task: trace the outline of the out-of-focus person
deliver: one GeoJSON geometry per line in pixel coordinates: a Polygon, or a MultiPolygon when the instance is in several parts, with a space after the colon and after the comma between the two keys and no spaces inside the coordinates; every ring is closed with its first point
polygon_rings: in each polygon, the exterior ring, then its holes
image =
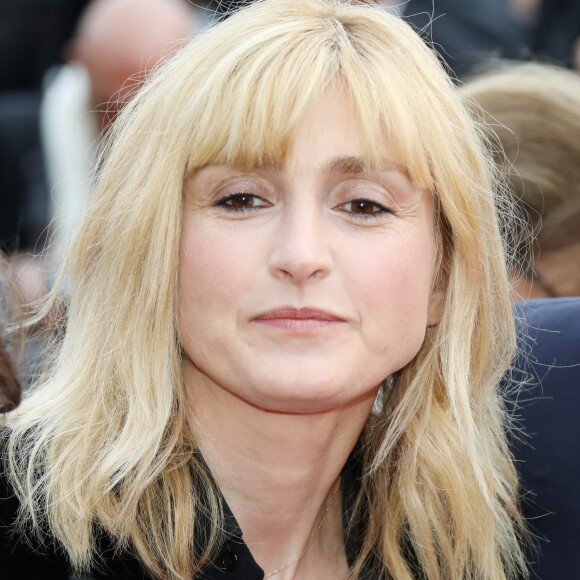
{"type": "Polygon", "coordinates": [[[13,333],[9,339],[9,326],[14,317],[16,292],[11,282],[11,275],[9,271],[9,265],[2,254],[0,254],[0,415],[14,409],[20,403],[21,395],[21,387],[19,375],[15,361],[19,359],[21,340],[17,333],[13,333]]]}
{"type": "Polygon", "coordinates": [[[88,0],[27,0],[23,2],[0,2],[0,118],[0,244],[4,252],[10,254],[15,251],[31,249],[42,238],[47,222],[47,190],[45,182],[38,125],[42,78],[48,69],[62,62],[61,51],[64,44],[71,36],[77,19],[88,0]]]}
{"type": "Polygon", "coordinates": [[[521,272],[513,272],[514,298],[519,299],[580,295],[580,141],[580,76],[569,70],[550,65],[530,62],[524,64],[504,63],[487,72],[472,78],[459,89],[464,99],[470,102],[475,115],[482,118],[486,123],[488,137],[496,158],[508,178],[508,182],[525,224],[524,230],[531,228],[535,236],[534,244],[524,243],[520,245],[521,272]]]}
{"type": "Polygon", "coordinates": [[[532,53],[543,60],[560,63],[568,67],[580,70],[580,63],[578,59],[578,44],[580,40],[580,3],[576,0],[541,0],[537,9],[537,15],[530,36],[530,48],[532,53]]]}
{"type": "Polygon", "coordinates": [[[467,77],[474,69],[492,56],[512,59],[519,58],[526,47],[529,33],[529,25],[525,23],[515,14],[506,0],[460,0],[410,0],[404,3],[404,17],[428,42],[436,51],[441,59],[458,79],[462,79],[467,77]]]}
{"type": "Polygon", "coordinates": [[[516,362],[512,377],[515,388],[508,388],[508,397],[514,407],[514,414],[522,432],[511,440],[522,488],[522,507],[524,515],[536,540],[537,550],[530,551],[528,558],[532,580],[558,580],[580,578],[580,562],[577,551],[580,534],[580,497],[577,491],[580,487],[580,455],[577,450],[580,439],[580,423],[577,418],[580,401],[580,297],[533,300],[518,303],[514,306],[519,320],[518,333],[521,354],[516,362]]]}
{"type": "Polygon", "coordinates": [[[82,14],[74,38],[65,51],[67,63],[48,79],[41,107],[41,133],[51,200],[50,209],[51,218],[56,219],[52,236],[57,254],[71,237],[91,194],[92,170],[100,139],[120,109],[138,89],[149,72],[184,45],[196,28],[195,12],[185,0],[93,0],[82,14]]]}
{"type": "Polygon", "coordinates": [[[578,40],[580,36],[580,2],[565,0],[410,0],[402,3],[405,19],[419,30],[458,79],[466,79],[491,57],[495,58],[529,60],[530,58],[578,69],[578,40]]]}

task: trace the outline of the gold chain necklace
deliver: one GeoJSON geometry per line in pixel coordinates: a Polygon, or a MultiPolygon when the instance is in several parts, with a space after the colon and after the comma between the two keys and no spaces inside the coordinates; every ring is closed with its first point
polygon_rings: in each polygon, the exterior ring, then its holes
{"type": "Polygon", "coordinates": [[[264,578],[269,578],[278,574],[293,564],[301,560],[306,554],[314,542],[328,515],[330,509],[340,488],[341,479],[340,475],[334,489],[329,499],[324,513],[316,529],[309,539],[304,549],[300,555],[278,568],[265,574],[264,578]]]}

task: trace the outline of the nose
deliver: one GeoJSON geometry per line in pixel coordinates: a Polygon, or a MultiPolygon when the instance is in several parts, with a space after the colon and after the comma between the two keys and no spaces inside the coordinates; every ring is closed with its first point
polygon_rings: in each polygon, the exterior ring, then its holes
{"type": "Polygon", "coordinates": [[[291,281],[294,285],[303,285],[309,281],[322,279],[329,275],[332,270],[333,264],[329,235],[321,217],[315,211],[303,212],[290,212],[284,217],[277,230],[269,261],[270,271],[274,277],[291,281]]]}

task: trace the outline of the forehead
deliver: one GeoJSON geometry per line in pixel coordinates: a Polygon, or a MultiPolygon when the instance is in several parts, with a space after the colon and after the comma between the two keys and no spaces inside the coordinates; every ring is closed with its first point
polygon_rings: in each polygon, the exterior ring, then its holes
{"type": "Polygon", "coordinates": [[[292,165],[297,158],[307,158],[312,165],[320,165],[327,164],[329,159],[338,157],[344,160],[349,158],[363,160],[365,157],[361,135],[356,118],[356,113],[350,100],[340,89],[329,89],[307,106],[295,130],[284,165],[292,165]]]}
{"type": "Polygon", "coordinates": [[[258,122],[246,127],[246,131],[240,132],[235,124],[224,129],[227,134],[227,140],[222,147],[214,149],[213,154],[204,159],[200,166],[191,168],[190,175],[202,167],[213,165],[224,165],[245,170],[261,169],[280,170],[293,166],[298,161],[329,173],[357,173],[377,169],[395,168],[407,171],[408,167],[401,155],[398,141],[388,137],[386,132],[367,133],[361,125],[359,109],[343,86],[331,86],[305,104],[298,116],[295,111],[288,111],[288,117],[294,117],[294,124],[280,124],[279,118],[270,119],[265,116],[258,122]]]}
{"type": "MultiPolygon", "coordinates": [[[[357,116],[351,100],[342,89],[329,89],[319,98],[313,101],[306,109],[298,125],[287,156],[283,161],[283,167],[291,169],[309,168],[331,174],[352,173],[360,173],[374,169],[382,169],[400,167],[396,146],[390,146],[386,141],[379,144],[372,158],[368,155],[364,137],[357,121],[357,116]]],[[[268,165],[279,169],[279,163],[271,163],[268,165]]]]}
{"type": "Polygon", "coordinates": [[[359,129],[365,162],[378,167],[384,156],[383,146],[387,140],[389,153],[397,149],[397,159],[426,187],[430,177],[427,149],[431,142],[429,124],[435,124],[433,111],[442,80],[441,67],[416,34],[398,18],[368,7],[334,4],[321,11],[319,4],[292,2],[281,4],[275,22],[268,23],[258,11],[268,3],[256,3],[213,28],[188,48],[183,59],[178,60],[171,82],[177,103],[186,101],[186,106],[178,107],[179,123],[191,137],[186,175],[211,163],[250,168],[274,162],[280,165],[287,158],[295,140],[297,128],[313,102],[333,88],[341,88],[352,104],[352,116],[359,129]]]}

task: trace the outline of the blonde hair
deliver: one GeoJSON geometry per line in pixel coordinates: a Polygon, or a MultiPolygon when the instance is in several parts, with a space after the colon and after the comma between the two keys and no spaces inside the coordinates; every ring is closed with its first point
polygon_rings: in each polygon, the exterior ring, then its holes
{"type": "Polygon", "coordinates": [[[196,39],[152,78],[117,121],[88,216],[70,253],[71,297],[67,331],[50,373],[11,421],[9,455],[13,484],[22,503],[24,519],[45,527],[61,542],[76,569],[88,568],[96,554],[95,522],[115,540],[119,549],[129,546],[155,578],[191,578],[207,563],[220,539],[220,503],[186,426],[179,333],[177,281],[183,182],[188,175],[207,164],[222,163],[251,168],[267,161],[283,162],[307,105],[337,82],[350,96],[371,165],[380,163],[385,147],[393,148],[416,185],[434,191],[438,212],[439,276],[435,283],[446,292],[440,325],[429,329],[423,347],[414,360],[383,384],[381,398],[363,434],[364,474],[350,529],[364,522],[360,555],[350,574],[355,577],[364,564],[372,561],[378,574],[402,580],[412,579],[418,566],[429,579],[512,578],[524,565],[517,535],[521,522],[516,503],[516,473],[505,442],[506,419],[496,387],[514,351],[514,334],[504,256],[496,212],[491,163],[485,156],[478,133],[436,58],[407,24],[378,8],[340,0],[262,0],[238,12],[196,39]],[[195,545],[193,531],[202,509],[211,509],[212,526],[207,549],[195,545]]]}
{"type": "MultiPolygon", "coordinates": [[[[509,179],[510,188],[521,209],[521,213],[538,236],[537,245],[541,250],[556,250],[580,241],[579,229],[572,226],[580,215],[580,77],[577,73],[551,65],[538,63],[512,63],[508,61],[493,64],[489,70],[471,79],[460,89],[460,93],[479,120],[484,122],[488,139],[498,164],[509,179]],[[569,219],[572,212],[575,220],[569,219]]],[[[523,246],[521,260],[524,264],[530,257],[525,255],[523,246]]]]}

